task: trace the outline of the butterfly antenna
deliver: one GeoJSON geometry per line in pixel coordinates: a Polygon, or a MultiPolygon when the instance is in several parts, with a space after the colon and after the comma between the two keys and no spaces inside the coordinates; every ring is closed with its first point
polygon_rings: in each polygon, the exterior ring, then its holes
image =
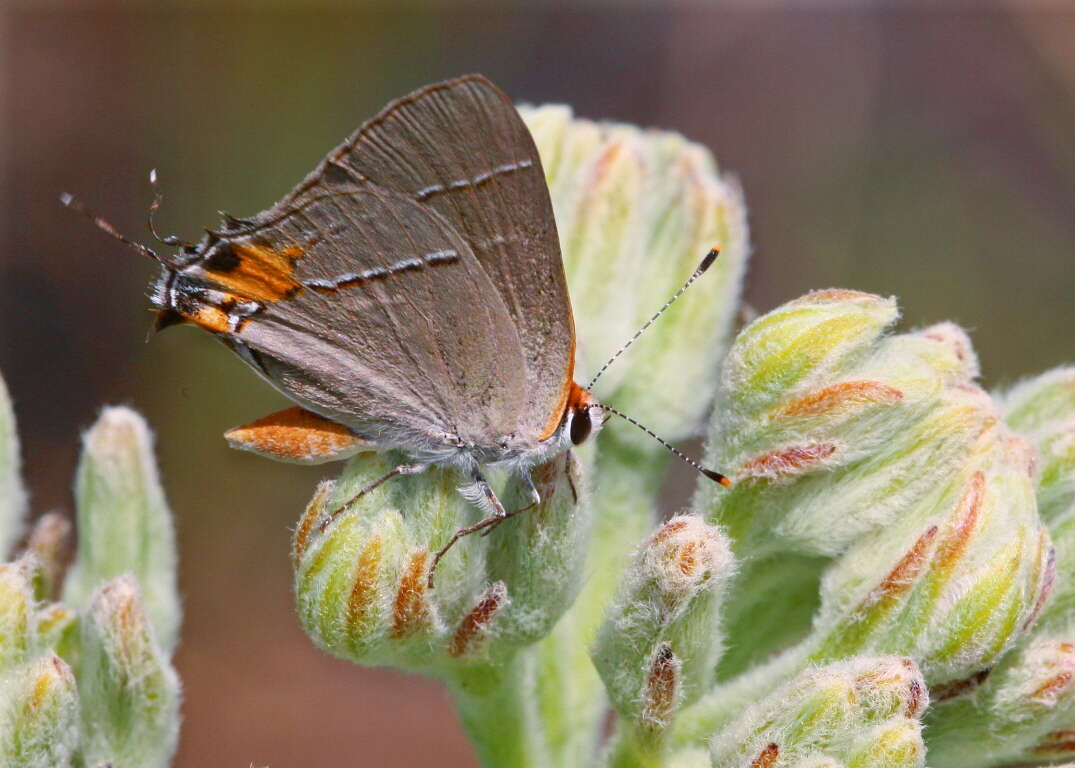
{"type": "Polygon", "coordinates": [[[82,203],[83,202],[67,192],[60,195],[60,202],[66,207],[87,218],[103,231],[139,253],[152,259],[162,265],[167,266],[167,262],[163,259],[152,249],[140,243],[134,242],[120,233],[106,220],[96,214],[82,203]]]}
{"type": "Polygon", "coordinates": [[[705,273],[718,257],[720,250],[719,246],[711,249],[696,269],[675,294],[625,343],[614,353],[589,382],[586,389],[591,390],[602,375],[653,323],[662,316],[680,296],[700,277],[705,273]]]}
{"type": "Polygon", "coordinates": [[[673,446],[644,425],[622,412],[610,406],[600,403],[594,403],[590,407],[600,409],[619,417],[640,429],[655,440],[674,455],[685,462],[706,477],[727,487],[732,485],[731,480],[724,475],[714,470],[708,469],[673,446]]]}
{"type": "Polygon", "coordinates": [[[195,248],[194,244],[183,240],[173,235],[162,237],[156,229],[154,218],[161,205],[163,196],[160,190],[159,177],[157,170],[152,168],[149,175],[149,179],[154,195],[153,200],[149,207],[147,216],[148,228],[155,239],[164,245],[187,248],[195,248]]]}

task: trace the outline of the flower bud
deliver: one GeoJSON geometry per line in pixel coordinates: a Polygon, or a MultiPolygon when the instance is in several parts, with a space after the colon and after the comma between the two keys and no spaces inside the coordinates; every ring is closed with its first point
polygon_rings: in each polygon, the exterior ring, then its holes
{"type": "Polygon", "coordinates": [[[1075,755],[1075,739],[1057,737],[1075,726],[1075,643],[1058,637],[1039,637],[1008,656],[994,669],[967,684],[936,690],[937,704],[927,719],[931,762],[937,765],[966,768],[988,763],[1021,764],[1075,755]]]}
{"type": "Polygon", "coordinates": [[[924,751],[917,718],[925,708],[925,684],[911,660],[897,657],[857,657],[850,660],[807,670],[765,698],[746,708],[738,718],[717,734],[712,743],[713,768],[837,765],[885,768],[910,768],[923,765],[924,751]]]}
{"type": "Polygon", "coordinates": [[[988,431],[968,462],[971,474],[961,474],[940,495],[924,516],[910,515],[857,542],[826,574],[822,587],[822,606],[814,627],[818,643],[812,658],[820,662],[858,653],[899,653],[914,656],[931,686],[959,683],[994,663],[1034,621],[1052,582],[1052,548],[1048,533],[1037,517],[1026,444],[1001,426],[988,431]]]}
{"type": "Polygon", "coordinates": [[[155,631],[145,613],[137,582],[132,574],[124,574],[95,591],[81,626],[81,649],[78,683],[82,704],[82,753],[86,765],[110,764],[115,768],[162,768],[169,765],[178,738],[180,687],[177,676],[155,638],[155,631]]]}
{"type": "MultiPolygon", "coordinates": [[[[588,506],[585,501],[587,493],[578,462],[570,452],[531,470],[532,478],[543,501],[537,508],[524,512],[498,526],[485,540],[488,546],[486,582],[502,583],[510,595],[511,607],[498,617],[496,631],[498,644],[525,645],[547,635],[562,615],[573,603],[584,581],[583,572],[591,524],[588,506]]],[[[508,510],[518,509],[532,503],[521,483],[512,483],[503,499],[508,510]]]]}
{"type": "MultiPolygon", "coordinates": [[[[1028,475],[1036,479],[1039,510],[1049,525],[1056,552],[1049,560],[1040,597],[1027,625],[1034,624],[1030,639],[1008,655],[994,668],[937,689],[938,705],[929,717],[930,756],[937,755],[937,764],[970,767],[986,762],[1035,763],[1075,755],[1075,717],[1070,716],[1075,696],[1075,650],[1072,617],[1075,613],[1075,587],[1069,566],[1075,553],[1075,381],[1075,368],[1059,368],[1018,385],[1003,397],[1006,420],[1030,440],[1021,457],[1028,475]],[[1053,593],[1048,603],[1045,598],[1051,587],[1053,593]]],[[[1010,440],[1007,445],[1018,448],[1022,441],[1010,440]]]]}
{"type": "Polygon", "coordinates": [[[76,498],[78,529],[77,556],[64,585],[64,602],[72,606],[84,606],[93,592],[102,584],[126,572],[134,574],[145,596],[145,608],[163,648],[168,651],[175,647],[180,620],[180,607],[176,584],[176,555],[173,524],[159,480],[152,450],[152,436],[144,421],[137,413],[126,407],[110,407],[103,410],[96,423],[83,435],[83,449],[76,480],[76,498]]]}
{"type": "Polygon", "coordinates": [[[908,768],[924,766],[925,750],[923,743],[921,723],[904,718],[894,718],[893,720],[875,726],[857,739],[855,745],[848,750],[849,754],[846,761],[847,768],[908,768]]]}
{"type": "Polygon", "coordinates": [[[0,676],[0,764],[8,768],[68,768],[73,765],[73,757],[79,740],[78,719],[78,696],[73,675],[66,662],[51,652],[46,653],[0,676]]]}
{"type": "Polygon", "coordinates": [[[809,632],[818,605],[817,586],[828,560],[873,535],[884,536],[898,520],[921,520],[933,513],[937,492],[961,473],[973,470],[971,457],[985,450],[999,417],[989,397],[966,378],[978,368],[966,334],[950,323],[911,333],[885,335],[898,316],[895,301],[859,292],[835,289],[810,293],[756,320],[737,337],[726,365],[712,425],[708,463],[733,476],[731,489],[699,487],[694,507],[726,528],[745,564],[726,611],[730,650],[721,663],[721,678],[730,677],[809,632]]]}
{"type": "Polygon", "coordinates": [[[614,707],[623,717],[632,718],[649,727],[664,728],[682,703],[691,701],[711,685],[714,668],[723,645],[719,611],[723,588],[734,567],[729,547],[720,530],[697,517],[684,515],[672,518],[650,537],[627,570],[617,599],[607,614],[591,654],[594,663],[605,684],[614,707]]]}
{"type": "Polygon", "coordinates": [[[68,647],[67,641],[74,638],[72,632],[76,627],[76,621],[77,617],[74,611],[61,603],[50,603],[38,609],[35,618],[36,645],[40,649],[55,649],[70,661],[78,654],[73,649],[68,647]]]}
{"type": "Polygon", "coordinates": [[[10,397],[2,376],[0,376],[0,559],[4,559],[21,535],[21,525],[25,513],[26,497],[21,480],[19,446],[14,414],[10,397]]]}
{"type": "Polygon", "coordinates": [[[38,567],[36,573],[35,584],[38,600],[53,600],[58,599],[71,531],[71,523],[64,515],[55,512],[44,515],[37,520],[31,533],[26,550],[35,557],[38,567]]]}
{"type": "MultiPolygon", "coordinates": [[[[546,106],[520,110],[535,138],[550,188],[579,334],[579,374],[590,376],[657,311],[695,270],[712,247],[719,246],[722,252],[713,267],[602,376],[600,395],[672,441],[694,435],[712,400],[716,372],[733,317],[748,251],[745,211],[738,186],[720,177],[709,151],[673,133],[643,130],[627,125],[576,120],[565,106],[546,106]]],[[[645,437],[623,427],[624,439],[651,447],[645,437]]]]}
{"type": "Polygon", "coordinates": [[[0,564],[0,674],[12,669],[25,661],[34,648],[36,627],[35,616],[36,606],[32,582],[33,562],[25,558],[13,563],[0,564]]]}
{"type": "MultiPolygon", "coordinates": [[[[572,601],[580,585],[588,518],[577,504],[579,481],[574,463],[563,456],[533,471],[534,481],[542,497],[541,504],[499,524],[486,536],[475,534],[460,538],[439,563],[431,587],[429,580],[434,555],[459,528],[476,522],[483,512],[457,492],[462,479],[453,471],[432,469],[419,475],[396,478],[358,495],[398,465],[399,455],[365,455],[354,458],[337,482],[322,483],[296,529],[293,548],[298,608],[304,627],[318,645],[333,654],[365,664],[383,664],[442,673],[453,665],[531,642],[548,633],[572,601]]],[[[511,511],[529,504],[527,495],[513,484],[499,496],[511,511]]]]}
{"type": "Polygon", "coordinates": [[[1040,513],[1048,524],[1056,549],[1056,562],[1060,564],[1050,600],[1044,607],[1036,627],[1069,636],[1075,610],[1075,577],[1070,566],[1075,560],[1075,366],[1052,370],[1017,386],[1004,397],[1006,418],[1016,430],[1027,436],[1036,451],[1037,496],[1040,513]]]}
{"type": "Polygon", "coordinates": [[[1019,384],[1004,396],[1005,418],[1012,428],[1028,437],[1038,452],[1038,494],[1039,508],[1043,518],[1051,524],[1075,514],[1075,365],[1056,369],[1019,384]]]}
{"type": "Polygon", "coordinates": [[[832,290],[813,292],[758,319],[739,335],[729,355],[711,436],[708,460],[736,481],[730,490],[701,488],[699,500],[714,518],[725,523],[739,545],[756,556],[787,551],[829,556],[839,553],[863,535],[883,527],[928,496],[957,469],[983,430],[997,419],[983,392],[966,390],[967,358],[972,355],[955,326],[896,336],[883,335],[898,316],[895,301],[853,291],[832,290]]]}

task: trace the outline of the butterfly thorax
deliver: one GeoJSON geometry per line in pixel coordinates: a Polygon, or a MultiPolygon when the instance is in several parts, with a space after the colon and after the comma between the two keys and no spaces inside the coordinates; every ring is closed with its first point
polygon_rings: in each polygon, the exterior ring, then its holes
{"type": "Polygon", "coordinates": [[[519,432],[500,436],[490,441],[468,441],[458,436],[448,434],[433,436],[427,439],[415,436],[396,441],[386,435],[378,442],[383,449],[397,449],[407,454],[416,462],[457,468],[463,471],[469,471],[478,467],[493,466],[513,472],[522,472],[552,459],[584,441],[602,426],[605,414],[596,407],[597,403],[587,390],[571,381],[571,389],[558,424],[552,434],[544,438],[519,432]]]}

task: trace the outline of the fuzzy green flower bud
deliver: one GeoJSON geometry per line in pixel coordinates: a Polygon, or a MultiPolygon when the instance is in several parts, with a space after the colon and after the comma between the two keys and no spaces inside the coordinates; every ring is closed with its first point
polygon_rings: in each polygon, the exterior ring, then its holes
{"type": "Polygon", "coordinates": [[[853,653],[897,653],[915,656],[930,683],[948,682],[998,658],[1034,614],[1048,579],[1050,546],[1037,517],[1029,473],[1031,450],[999,425],[1000,415],[990,397],[970,381],[978,366],[967,336],[950,322],[907,334],[885,335],[897,316],[896,303],[869,294],[831,290],[811,293],[758,319],[740,334],[729,356],[713,426],[710,461],[731,474],[737,483],[724,494],[701,487],[697,501],[713,520],[724,523],[747,564],[726,615],[734,650],[722,663],[722,675],[731,675],[810,631],[829,635],[815,650],[814,662],[831,661],[853,653]],[[960,628],[933,612],[957,597],[968,623],[960,628]],[[974,639],[974,649],[959,646],[957,638],[974,639]],[[758,604],[767,605],[766,616],[756,617],[758,604]]]}
{"type": "Polygon", "coordinates": [[[62,603],[54,602],[38,608],[35,617],[36,645],[40,649],[55,649],[71,662],[77,655],[77,651],[69,646],[67,641],[75,639],[73,631],[76,627],[77,619],[76,613],[62,603]]]}
{"type": "Polygon", "coordinates": [[[1075,756],[1075,739],[1062,734],[1075,732],[1075,642],[1054,636],[1037,638],[1007,657],[994,669],[960,685],[946,687],[933,691],[939,703],[927,718],[930,760],[947,768],[970,768],[988,763],[1019,764],[1075,756]]]}
{"type": "MultiPolygon", "coordinates": [[[[501,523],[491,536],[468,535],[456,543],[436,568],[433,589],[428,582],[433,556],[459,528],[477,521],[480,511],[457,492],[462,479],[453,472],[436,470],[388,482],[356,498],[358,492],[395,467],[401,457],[364,455],[354,458],[337,482],[322,483],[297,527],[292,548],[298,612],[305,629],[320,647],[338,656],[367,664],[383,664],[442,673],[459,663],[487,658],[491,653],[525,645],[546,634],[573,599],[580,584],[588,519],[577,503],[579,479],[573,460],[562,457],[534,470],[534,480],[544,501],[536,508],[501,523]]],[[[518,488],[510,487],[500,497],[513,509],[526,503],[518,488]]]]}
{"type": "Polygon", "coordinates": [[[980,452],[972,453],[969,476],[964,474],[942,491],[926,518],[911,516],[894,522],[885,530],[863,538],[827,572],[822,587],[822,606],[815,625],[815,635],[821,638],[812,658],[822,661],[859,653],[902,653],[914,656],[931,685],[959,683],[994,663],[1037,617],[1052,581],[1053,552],[1048,533],[1037,517],[1031,473],[1029,445],[1000,426],[984,433],[980,452]]]}
{"type": "Polygon", "coordinates": [[[87,613],[81,621],[81,647],[78,682],[82,705],[82,755],[87,765],[109,764],[115,768],[162,768],[169,765],[178,738],[180,687],[177,676],[157,642],[155,630],[147,618],[137,582],[132,574],[125,574],[99,588],[93,596],[87,613]]]}
{"type": "Polygon", "coordinates": [[[0,675],[0,764],[8,768],[66,768],[70,767],[79,740],[78,721],[78,697],[74,678],[68,665],[53,653],[47,652],[25,664],[0,675]]]}
{"type": "Polygon", "coordinates": [[[712,740],[713,768],[774,768],[788,766],[839,765],[878,768],[909,768],[922,765],[925,752],[917,719],[925,708],[927,695],[924,681],[911,660],[897,657],[861,657],[808,670],[747,709],[712,740]]]}
{"type": "Polygon", "coordinates": [[[1075,756],[1075,616],[1075,582],[1070,565],[1075,555],[1075,367],[1056,369],[1019,384],[1003,397],[1007,422],[1028,437],[1036,451],[1032,464],[1036,474],[1038,506],[1051,531],[1059,567],[1050,573],[1053,595],[1043,607],[1030,639],[1001,661],[1000,665],[958,685],[948,686],[941,691],[939,707],[929,716],[930,752],[954,768],[981,764],[985,759],[1013,763],[1035,763],[1075,756]]]}
{"type": "Polygon", "coordinates": [[[1075,610],[1075,575],[1069,565],[1075,561],[1075,367],[1065,367],[1048,372],[1016,386],[1004,398],[1005,416],[1009,423],[1028,438],[1036,450],[1037,496],[1040,513],[1049,526],[1056,549],[1056,560],[1060,565],[1050,601],[1045,606],[1037,627],[1069,636],[1075,610]]]}
{"type": "Polygon", "coordinates": [[[1004,396],[1005,418],[1012,428],[1030,438],[1038,453],[1038,498],[1040,514],[1048,523],[1053,524],[1075,512],[1075,367],[1069,366],[1053,370],[1018,385],[1004,396]]]}
{"type": "Polygon", "coordinates": [[[734,567],[728,544],[718,529],[693,516],[682,515],[669,520],[645,542],[627,571],[618,597],[605,618],[591,655],[617,713],[652,729],[663,729],[681,704],[692,700],[711,685],[713,672],[722,647],[719,610],[724,585],[734,567]]]}
{"type": "Polygon", "coordinates": [[[11,563],[0,564],[0,674],[12,669],[24,662],[34,650],[36,626],[35,616],[36,606],[32,578],[34,567],[32,559],[24,559],[11,563]]]}
{"type": "MultiPolygon", "coordinates": [[[[579,335],[579,374],[594,375],[613,352],[647,321],[687,279],[712,247],[721,246],[720,258],[681,301],[677,302],[601,379],[600,395],[673,441],[695,434],[712,400],[716,372],[736,308],[737,295],[748,255],[748,237],[742,198],[737,186],[719,175],[709,151],[673,133],[642,130],[634,126],[575,119],[567,106],[545,106],[520,110],[537,143],[549,183],[579,335]]],[[[645,438],[622,428],[624,438],[642,445],[645,438]]]]}
{"type": "Polygon", "coordinates": [[[176,556],[174,530],[153,457],[151,433],[141,416],[127,407],[111,407],[103,410],[96,423],[83,435],[83,450],[76,480],[76,503],[79,536],[76,559],[65,581],[63,599],[68,605],[83,606],[100,585],[127,572],[134,573],[145,596],[145,607],[162,647],[169,652],[175,647],[180,620],[180,606],[176,586],[176,556]]]}
{"type": "Polygon", "coordinates": [[[22,534],[21,527],[25,512],[26,496],[21,480],[19,446],[12,403],[2,376],[0,376],[0,558],[5,557],[22,534]]]}
{"type": "Polygon", "coordinates": [[[885,336],[899,315],[894,300],[852,291],[817,291],[778,308],[749,325],[737,338],[727,360],[720,398],[714,416],[708,460],[736,481],[729,491],[701,488],[702,498],[712,517],[725,523],[742,549],[757,557],[787,551],[829,556],[840,553],[861,536],[881,528],[928,496],[956,470],[982,431],[997,417],[990,409],[977,406],[984,395],[965,392],[966,375],[977,367],[965,336],[951,324],[916,333],[885,336]]]}
{"type": "Polygon", "coordinates": [[[38,519],[34,526],[27,544],[27,551],[33,555],[38,565],[35,582],[37,597],[42,600],[54,600],[58,598],[64,569],[64,564],[72,527],[70,521],[62,514],[53,512],[44,515],[38,519]]]}

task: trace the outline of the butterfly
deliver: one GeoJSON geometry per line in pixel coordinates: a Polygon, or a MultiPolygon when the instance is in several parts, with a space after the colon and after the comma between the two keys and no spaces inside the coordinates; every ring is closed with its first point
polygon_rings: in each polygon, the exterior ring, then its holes
{"type": "MultiPolygon", "coordinates": [[[[231,445],[278,459],[314,463],[342,459],[366,450],[402,452],[409,461],[363,489],[356,498],[395,476],[420,473],[432,467],[452,467],[468,479],[461,492],[487,514],[480,522],[459,530],[435,556],[429,572],[459,537],[492,526],[541,502],[529,471],[585,441],[612,411],[574,381],[575,328],[549,192],[534,140],[509,98],[487,78],[473,74],[419,89],[389,104],[332,152],[293,190],[271,208],[249,219],[230,218],[196,244],[158,237],[179,251],[166,257],[126,240],[99,218],[98,225],[154,258],[163,270],[152,291],[156,330],[189,322],[213,334],[297,406],[228,432],[231,445]],[[488,467],[502,468],[523,481],[531,500],[519,510],[506,510],[486,478],[488,467]]],[[[713,250],[688,284],[716,258],[713,250]]],[[[703,469],[713,480],[728,482],[721,474],[703,469]]]]}

